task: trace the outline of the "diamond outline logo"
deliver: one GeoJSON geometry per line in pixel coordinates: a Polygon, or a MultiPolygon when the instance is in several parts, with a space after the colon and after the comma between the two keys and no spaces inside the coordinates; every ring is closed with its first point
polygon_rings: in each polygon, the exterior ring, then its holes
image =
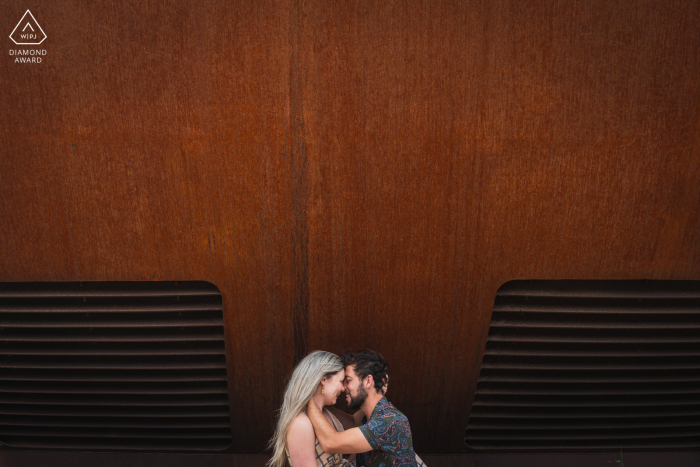
{"type": "MultiPolygon", "coordinates": [[[[42,43],[47,37],[46,33],[43,30],[39,24],[31,13],[29,9],[28,9],[20,20],[15,27],[9,37],[17,45],[38,45],[42,43]],[[39,42],[26,42],[24,43],[18,42],[12,37],[15,32],[25,19],[28,14],[44,36],[39,42]]],[[[27,22],[27,23],[33,31],[33,29],[30,24],[31,23],[27,22]]]]}

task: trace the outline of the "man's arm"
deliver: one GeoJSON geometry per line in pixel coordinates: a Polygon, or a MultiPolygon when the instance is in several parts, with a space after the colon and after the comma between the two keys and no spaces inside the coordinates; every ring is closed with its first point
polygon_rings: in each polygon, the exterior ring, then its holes
{"type": "Polygon", "coordinates": [[[317,438],[323,450],[328,453],[361,453],[371,451],[372,448],[359,428],[354,428],[341,432],[337,432],[333,426],[328,422],[312,399],[307,406],[307,415],[311,421],[317,438]]]}

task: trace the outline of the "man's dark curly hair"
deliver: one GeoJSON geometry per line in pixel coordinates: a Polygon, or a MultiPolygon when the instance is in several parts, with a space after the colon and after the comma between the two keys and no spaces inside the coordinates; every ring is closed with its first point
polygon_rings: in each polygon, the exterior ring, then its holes
{"type": "Polygon", "coordinates": [[[368,349],[364,349],[357,352],[347,352],[341,356],[344,367],[351,365],[355,365],[354,371],[362,381],[370,374],[373,376],[374,384],[377,393],[382,394],[384,385],[388,383],[388,364],[384,358],[377,352],[368,349]]]}

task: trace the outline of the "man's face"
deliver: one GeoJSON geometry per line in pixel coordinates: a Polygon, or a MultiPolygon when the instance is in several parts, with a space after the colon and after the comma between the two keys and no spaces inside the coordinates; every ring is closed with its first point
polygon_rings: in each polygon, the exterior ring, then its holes
{"type": "Polygon", "coordinates": [[[346,399],[349,409],[354,410],[359,409],[367,398],[367,393],[361,381],[355,372],[355,365],[348,365],[345,370],[345,383],[346,399]]]}

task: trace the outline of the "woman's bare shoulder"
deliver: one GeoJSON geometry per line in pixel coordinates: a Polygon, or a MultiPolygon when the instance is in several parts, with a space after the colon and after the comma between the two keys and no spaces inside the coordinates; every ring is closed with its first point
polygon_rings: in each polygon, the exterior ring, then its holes
{"type": "Polygon", "coordinates": [[[290,433],[293,432],[300,435],[314,433],[313,426],[310,420],[305,412],[300,412],[295,418],[292,422],[289,429],[290,433]]]}
{"type": "Polygon", "coordinates": [[[295,467],[317,467],[315,444],[317,442],[315,436],[311,422],[304,412],[295,417],[290,426],[287,435],[287,449],[289,457],[289,464],[295,467]]]}

